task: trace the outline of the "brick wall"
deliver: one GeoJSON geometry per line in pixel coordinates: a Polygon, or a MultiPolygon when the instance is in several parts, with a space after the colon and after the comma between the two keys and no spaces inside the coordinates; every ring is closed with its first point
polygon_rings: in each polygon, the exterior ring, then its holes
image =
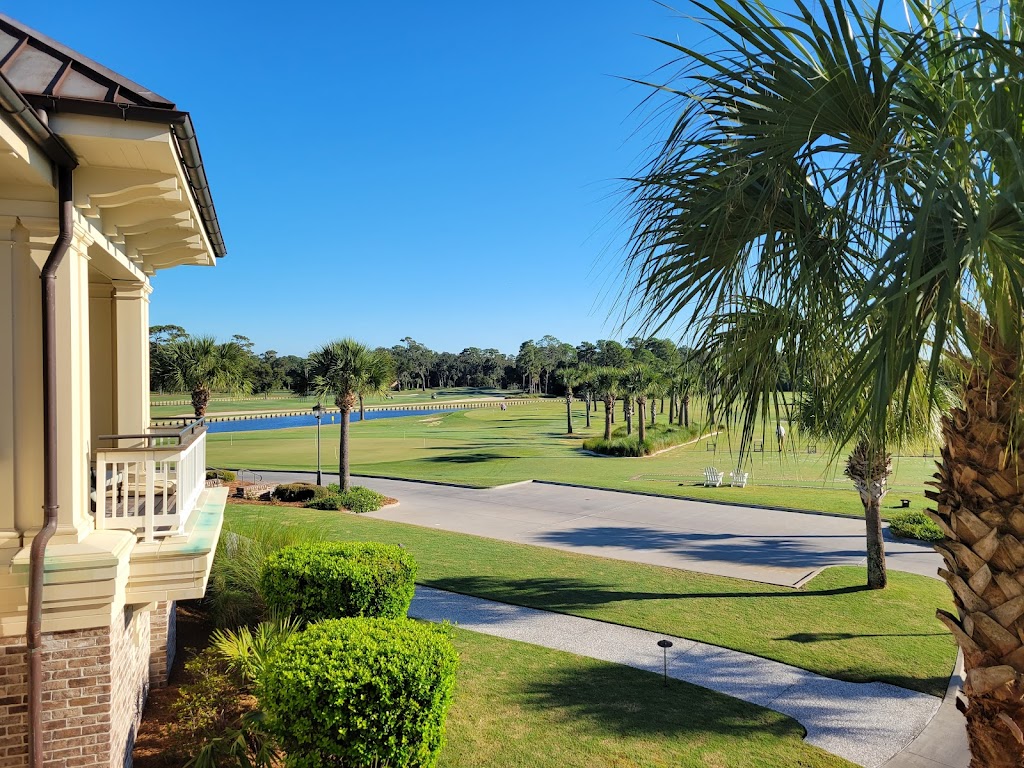
{"type": "Polygon", "coordinates": [[[151,687],[158,688],[166,685],[174,661],[176,626],[176,604],[172,601],[158,602],[155,609],[150,612],[150,644],[149,679],[151,687]]]}
{"type": "MultiPolygon", "coordinates": [[[[131,753],[148,687],[150,644],[150,618],[148,614],[127,609],[107,628],[44,634],[42,659],[44,674],[42,697],[45,759],[47,763],[70,768],[120,768],[131,765],[131,753]]],[[[27,723],[27,680],[25,638],[21,637],[0,638],[0,768],[21,768],[28,763],[27,723]]]]}

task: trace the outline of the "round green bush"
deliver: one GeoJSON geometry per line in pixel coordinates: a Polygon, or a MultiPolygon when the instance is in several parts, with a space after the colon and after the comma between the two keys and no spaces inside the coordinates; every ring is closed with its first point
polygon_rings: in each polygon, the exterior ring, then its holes
{"type": "Polygon", "coordinates": [[[416,565],[410,554],[399,546],[376,543],[350,542],[316,542],[283,548],[267,557],[263,564],[260,581],[260,593],[269,609],[281,611],[307,622],[324,619],[362,616],[367,617],[400,618],[406,615],[413,596],[416,565]]]}
{"type": "Polygon", "coordinates": [[[219,479],[225,482],[234,482],[236,479],[236,473],[227,469],[208,469],[206,472],[206,480],[219,479]]]}
{"type": "Polygon", "coordinates": [[[914,510],[894,513],[889,519],[890,532],[895,536],[903,538],[911,538],[926,541],[937,541],[944,538],[944,534],[937,524],[923,511],[914,510]]]}
{"type": "Polygon", "coordinates": [[[295,768],[399,766],[430,768],[436,764],[443,744],[445,719],[451,703],[458,659],[445,627],[402,620],[354,618],[321,622],[290,638],[269,660],[256,688],[261,708],[268,716],[269,727],[288,756],[288,765],[295,768]]]}

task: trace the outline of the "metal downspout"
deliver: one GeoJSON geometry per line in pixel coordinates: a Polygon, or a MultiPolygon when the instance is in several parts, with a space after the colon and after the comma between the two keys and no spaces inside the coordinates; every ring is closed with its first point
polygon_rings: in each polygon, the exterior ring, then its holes
{"type": "Polygon", "coordinates": [[[26,634],[28,662],[28,718],[31,768],[43,768],[42,689],[42,595],[44,583],[45,550],[58,525],[57,419],[56,358],[56,273],[72,241],[73,225],[72,168],[58,166],[59,234],[41,271],[42,289],[43,371],[44,495],[44,525],[33,539],[30,552],[27,629],[26,634]]]}

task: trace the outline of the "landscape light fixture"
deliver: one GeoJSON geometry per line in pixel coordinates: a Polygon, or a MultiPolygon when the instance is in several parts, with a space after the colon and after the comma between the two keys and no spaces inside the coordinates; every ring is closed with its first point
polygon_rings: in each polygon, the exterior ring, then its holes
{"type": "Polygon", "coordinates": [[[662,639],[657,642],[657,645],[663,649],[664,679],[664,684],[667,688],[668,683],[667,670],[667,650],[673,646],[672,642],[666,639],[662,639]]]}
{"type": "Polygon", "coordinates": [[[322,486],[322,478],[320,452],[320,430],[321,420],[326,410],[318,401],[312,408],[312,412],[317,421],[317,436],[316,440],[317,450],[317,462],[316,485],[322,486]]]}

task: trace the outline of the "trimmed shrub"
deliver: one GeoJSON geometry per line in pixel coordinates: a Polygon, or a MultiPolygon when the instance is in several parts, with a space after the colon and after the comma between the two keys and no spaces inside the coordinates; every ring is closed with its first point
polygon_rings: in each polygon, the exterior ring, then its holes
{"type": "Polygon", "coordinates": [[[305,504],[306,508],[321,510],[326,510],[339,511],[343,506],[341,496],[337,494],[332,494],[311,500],[305,504]]]}
{"type": "Polygon", "coordinates": [[[228,483],[237,481],[236,473],[227,469],[206,469],[206,480],[219,479],[228,483]]]}
{"type": "Polygon", "coordinates": [[[337,484],[332,484],[327,488],[331,491],[329,495],[314,499],[305,505],[308,508],[324,510],[337,510],[344,509],[356,513],[362,513],[376,511],[382,507],[386,498],[383,494],[364,487],[354,486],[346,493],[341,491],[337,484]]]}
{"type": "Polygon", "coordinates": [[[320,622],[285,642],[270,659],[258,684],[258,697],[270,725],[293,768],[318,768],[329,765],[363,768],[374,766],[402,766],[428,768],[436,765],[444,740],[444,727],[453,692],[458,658],[445,627],[406,620],[353,618],[320,622]]]}
{"type": "Polygon", "coordinates": [[[943,538],[944,534],[937,524],[925,513],[917,510],[894,513],[889,519],[890,532],[897,537],[918,539],[925,541],[936,541],[943,538]]]}
{"type": "Polygon", "coordinates": [[[355,486],[350,488],[349,492],[341,495],[341,502],[343,507],[354,513],[362,513],[376,511],[382,507],[386,498],[385,496],[368,488],[355,486]]]}
{"type": "Polygon", "coordinates": [[[413,596],[416,565],[410,554],[400,547],[386,544],[357,542],[319,542],[284,548],[270,555],[264,562],[260,579],[260,592],[269,609],[310,622],[331,618],[368,617],[398,618],[406,615],[413,596]]]}
{"type": "Polygon", "coordinates": [[[318,498],[322,498],[330,494],[328,489],[322,486],[318,486],[314,484],[301,483],[293,483],[281,484],[276,487],[273,492],[273,498],[285,502],[298,502],[309,501],[318,498]]]}

